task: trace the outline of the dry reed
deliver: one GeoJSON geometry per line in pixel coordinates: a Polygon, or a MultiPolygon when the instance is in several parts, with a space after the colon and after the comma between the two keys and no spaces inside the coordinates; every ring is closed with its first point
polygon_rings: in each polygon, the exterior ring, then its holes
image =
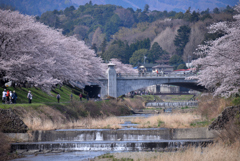
{"type": "Polygon", "coordinates": [[[162,114],[156,115],[146,118],[136,118],[131,121],[140,125],[138,127],[144,128],[149,127],[158,127],[175,128],[186,128],[190,127],[190,124],[195,121],[201,120],[201,116],[199,115],[192,114],[188,113],[176,113],[172,114],[162,114]]]}
{"type": "MultiPolygon", "coordinates": [[[[141,161],[235,161],[240,160],[240,152],[239,154],[240,148],[240,144],[239,142],[235,142],[235,143],[229,146],[223,143],[216,143],[205,148],[200,148],[191,147],[184,151],[170,152],[161,153],[163,152],[136,152],[130,153],[132,152],[122,153],[116,153],[114,154],[114,158],[121,160],[121,159],[126,158],[141,161]]],[[[97,160],[99,159],[95,159],[93,160],[97,160]]]]}
{"type": "Polygon", "coordinates": [[[232,105],[230,99],[226,99],[219,97],[213,97],[213,96],[209,94],[210,95],[206,95],[199,98],[199,103],[198,112],[203,116],[210,120],[213,118],[216,118],[224,109],[224,108],[232,105]]]}
{"type": "Polygon", "coordinates": [[[122,123],[120,119],[116,117],[106,117],[102,118],[94,118],[96,119],[90,118],[86,118],[82,120],[83,125],[85,125],[85,128],[89,128],[96,129],[105,128],[118,129],[122,127],[118,124],[121,124],[122,123]]]}

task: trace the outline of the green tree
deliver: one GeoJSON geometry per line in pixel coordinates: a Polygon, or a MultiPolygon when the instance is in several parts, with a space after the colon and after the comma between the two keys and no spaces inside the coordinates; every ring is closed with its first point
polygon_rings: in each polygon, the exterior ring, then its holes
{"type": "Polygon", "coordinates": [[[191,28],[188,26],[182,26],[178,29],[177,33],[178,31],[178,33],[175,38],[174,40],[174,44],[177,48],[176,49],[177,54],[181,56],[183,55],[184,49],[189,40],[190,32],[191,32],[191,28]]]}
{"type": "Polygon", "coordinates": [[[148,50],[146,49],[142,49],[135,51],[129,61],[131,65],[132,64],[134,66],[138,65],[138,63],[143,63],[144,61],[144,56],[148,54],[148,50]]]}
{"type": "Polygon", "coordinates": [[[219,9],[217,7],[213,9],[213,13],[218,14],[220,13],[219,9]]]}
{"type": "Polygon", "coordinates": [[[184,18],[184,14],[181,12],[179,12],[175,14],[175,18],[178,19],[183,19],[184,18]]]}
{"type": "Polygon", "coordinates": [[[144,7],[144,11],[142,12],[148,12],[149,10],[149,5],[147,3],[144,7]]]}
{"type": "Polygon", "coordinates": [[[223,11],[226,13],[233,14],[234,13],[234,9],[228,5],[227,5],[226,9],[223,11]]]}
{"type": "Polygon", "coordinates": [[[97,53],[97,49],[98,50],[95,42],[93,45],[92,43],[91,49],[95,51],[95,53],[97,53]]]}
{"type": "Polygon", "coordinates": [[[191,10],[190,12],[191,8],[190,6],[188,9],[184,14],[183,20],[184,18],[186,21],[190,21],[191,15],[191,10]]]}
{"type": "Polygon", "coordinates": [[[108,61],[113,58],[116,58],[122,61],[123,63],[128,64],[129,62],[129,60],[131,56],[128,44],[123,42],[124,41],[119,40],[115,40],[108,48],[108,50],[103,53],[102,57],[104,60],[108,60],[108,61]]]}
{"type": "Polygon", "coordinates": [[[174,68],[175,71],[180,64],[184,64],[184,62],[181,57],[182,56],[176,55],[174,55],[170,58],[169,63],[169,64],[173,66],[174,68]]]}
{"type": "Polygon", "coordinates": [[[165,52],[160,46],[157,42],[153,42],[155,43],[152,45],[151,51],[150,49],[148,56],[147,54],[147,60],[149,60],[149,62],[153,63],[161,57],[165,52]]]}
{"type": "Polygon", "coordinates": [[[115,14],[109,19],[111,20],[107,22],[105,26],[105,30],[108,41],[110,37],[110,36],[114,34],[118,31],[119,26],[121,25],[121,21],[118,15],[116,14],[115,14]]]}
{"type": "Polygon", "coordinates": [[[187,69],[186,65],[185,64],[182,64],[178,65],[177,69],[187,69]]]}
{"type": "Polygon", "coordinates": [[[190,22],[195,22],[199,21],[199,13],[198,13],[194,11],[193,12],[190,17],[190,22]]]}
{"type": "Polygon", "coordinates": [[[138,19],[139,22],[145,22],[149,20],[149,19],[148,15],[144,12],[143,12],[139,14],[138,19]]]}

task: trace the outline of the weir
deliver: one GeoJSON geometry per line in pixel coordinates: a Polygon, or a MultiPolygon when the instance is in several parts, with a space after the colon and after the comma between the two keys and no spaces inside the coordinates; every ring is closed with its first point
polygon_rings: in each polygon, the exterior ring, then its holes
{"type": "Polygon", "coordinates": [[[148,107],[158,107],[162,108],[166,107],[166,108],[170,107],[175,108],[179,108],[188,106],[189,107],[197,107],[198,105],[198,101],[187,101],[183,102],[147,102],[146,105],[148,107]]]}
{"type": "Polygon", "coordinates": [[[172,150],[178,148],[182,148],[186,147],[190,145],[199,146],[204,146],[212,142],[213,137],[214,139],[214,132],[209,131],[205,128],[187,129],[177,129],[155,128],[140,129],[136,128],[130,128],[128,129],[120,129],[116,130],[106,129],[71,129],[65,130],[43,131],[34,131],[28,139],[28,142],[18,143],[14,143],[11,145],[12,151],[23,152],[27,153],[36,152],[53,152],[76,151],[149,151],[153,150],[160,151],[172,150]]]}

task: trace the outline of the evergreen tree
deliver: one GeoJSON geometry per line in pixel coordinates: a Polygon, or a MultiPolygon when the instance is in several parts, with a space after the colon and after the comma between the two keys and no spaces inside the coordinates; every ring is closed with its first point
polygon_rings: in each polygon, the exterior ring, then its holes
{"type": "Polygon", "coordinates": [[[148,59],[150,63],[153,63],[161,57],[165,52],[164,51],[157,42],[153,42],[155,43],[152,45],[151,51],[150,49],[148,56],[147,54],[147,61],[148,59]]]}
{"type": "Polygon", "coordinates": [[[176,49],[177,54],[181,56],[183,55],[184,49],[184,48],[186,45],[188,43],[191,30],[192,29],[188,26],[182,26],[178,29],[177,33],[178,31],[178,33],[175,38],[174,40],[174,44],[177,48],[176,49]]]}

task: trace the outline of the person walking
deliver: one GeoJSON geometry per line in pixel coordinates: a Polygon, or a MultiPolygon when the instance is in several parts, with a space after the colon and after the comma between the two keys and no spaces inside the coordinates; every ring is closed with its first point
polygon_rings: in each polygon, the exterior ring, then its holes
{"type": "Polygon", "coordinates": [[[7,103],[9,103],[9,99],[10,95],[9,90],[7,90],[6,97],[7,99],[7,103]]]}
{"type": "Polygon", "coordinates": [[[89,94],[87,94],[86,99],[87,97],[87,101],[89,101],[89,94]]]}
{"type": "Polygon", "coordinates": [[[4,91],[2,93],[2,103],[5,104],[6,100],[6,93],[7,95],[6,90],[5,88],[4,91]]]}
{"type": "Polygon", "coordinates": [[[32,96],[31,91],[29,91],[27,97],[29,101],[29,105],[30,104],[32,103],[32,99],[33,95],[32,96]]]}
{"type": "Polygon", "coordinates": [[[81,92],[79,96],[80,97],[80,101],[82,101],[82,98],[83,96],[81,92]]]}
{"type": "Polygon", "coordinates": [[[13,92],[12,97],[12,101],[15,105],[16,104],[17,96],[17,94],[14,90],[13,92]]]}
{"type": "Polygon", "coordinates": [[[12,91],[10,91],[9,101],[11,105],[12,103],[12,91]]]}
{"type": "Polygon", "coordinates": [[[61,98],[60,94],[58,93],[56,97],[58,101],[58,104],[60,102],[60,98],[61,98]]]}

